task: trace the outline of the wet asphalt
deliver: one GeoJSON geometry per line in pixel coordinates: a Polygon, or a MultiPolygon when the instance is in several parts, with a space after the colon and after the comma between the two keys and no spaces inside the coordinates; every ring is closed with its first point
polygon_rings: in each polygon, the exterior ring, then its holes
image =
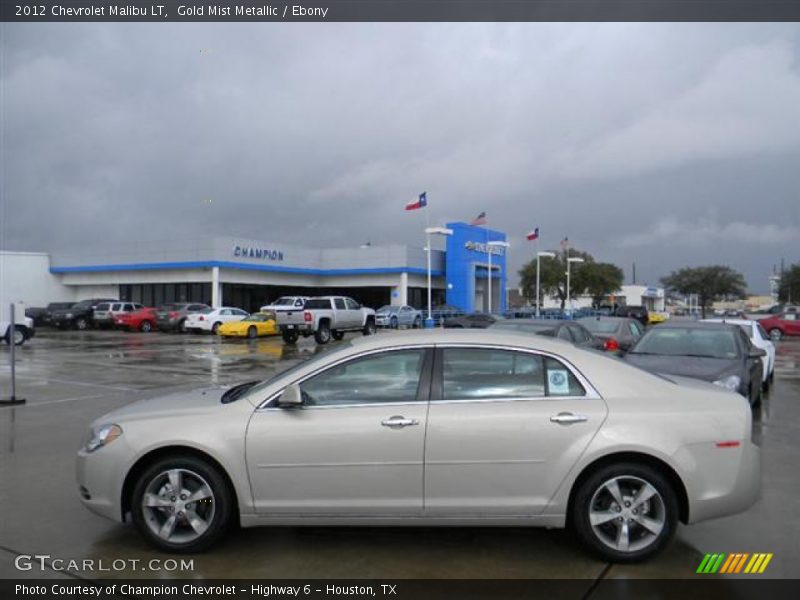
{"type": "MultiPolygon", "coordinates": [[[[643,565],[610,565],[587,554],[569,531],[519,528],[262,528],[234,531],[219,547],[190,557],[193,569],[171,571],[171,563],[148,564],[149,560],[177,558],[151,549],[130,525],[117,524],[92,514],[79,503],[74,476],[75,451],[84,443],[89,423],[104,413],[138,399],[183,389],[263,378],[323,349],[304,339],[295,347],[285,347],[280,339],[222,340],[212,336],[104,331],[68,332],[40,329],[35,338],[17,350],[17,396],[28,400],[24,405],[0,409],[0,578],[158,578],[162,577],[223,578],[575,578],[585,580],[587,592],[602,578],[692,578],[705,552],[770,552],[775,554],[763,577],[800,577],[800,379],[800,340],[779,341],[776,380],[754,420],[754,436],[762,447],[763,497],[744,514],[690,526],[681,525],[674,541],[663,554],[643,565]],[[14,564],[18,555],[48,555],[44,569],[18,570],[14,564]],[[52,559],[101,561],[106,571],[64,568],[68,562],[52,564],[52,559]]],[[[0,398],[10,396],[9,349],[4,343],[0,351],[0,398]]]]}

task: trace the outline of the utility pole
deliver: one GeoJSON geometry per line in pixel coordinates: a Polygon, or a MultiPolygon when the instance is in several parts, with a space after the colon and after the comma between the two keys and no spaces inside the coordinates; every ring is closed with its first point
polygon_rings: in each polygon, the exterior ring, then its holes
{"type": "Polygon", "coordinates": [[[632,264],[632,284],[635,285],[636,283],[636,265],[634,261],[632,264]]]}

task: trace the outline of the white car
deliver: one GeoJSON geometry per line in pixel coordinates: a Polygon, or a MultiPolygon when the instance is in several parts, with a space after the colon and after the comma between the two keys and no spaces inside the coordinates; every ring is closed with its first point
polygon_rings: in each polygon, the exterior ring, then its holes
{"type": "Polygon", "coordinates": [[[216,334],[220,325],[224,323],[240,321],[249,315],[249,313],[241,309],[233,307],[221,307],[219,308],[208,308],[196,313],[191,313],[187,315],[185,322],[185,330],[191,332],[212,333],[216,334]]]}
{"type": "Polygon", "coordinates": [[[706,322],[725,323],[732,325],[736,325],[742,328],[749,338],[752,344],[758,348],[763,349],[767,354],[765,361],[762,377],[762,389],[767,390],[774,377],[774,372],[776,351],[775,346],[770,337],[758,320],[740,319],[705,319],[706,322]]]}
{"type": "Polygon", "coordinates": [[[0,340],[5,341],[9,345],[13,344],[19,346],[23,344],[35,335],[34,319],[27,317],[23,317],[16,321],[14,329],[12,330],[10,321],[0,319],[0,340]]]}
{"type": "Polygon", "coordinates": [[[118,522],[130,518],[145,539],[163,551],[198,551],[219,541],[236,519],[242,526],[354,525],[572,527],[588,547],[608,561],[640,561],[662,551],[681,522],[692,523],[745,511],[758,497],[760,488],[760,451],[752,442],[752,417],[748,401],[734,392],[703,381],[654,375],[608,356],[556,339],[496,330],[416,330],[364,337],[338,345],[265,380],[224,388],[183,391],[126,405],[95,420],[77,459],[77,489],[86,508],[118,522]]]}

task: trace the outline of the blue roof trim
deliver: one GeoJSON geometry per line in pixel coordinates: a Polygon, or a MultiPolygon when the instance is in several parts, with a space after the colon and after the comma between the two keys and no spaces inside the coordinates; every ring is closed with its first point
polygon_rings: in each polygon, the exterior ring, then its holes
{"type": "MultiPolygon", "coordinates": [[[[180,262],[144,263],[50,267],[50,273],[76,273],[122,271],[133,271],[167,269],[209,268],[214,267],[282,273],[324,276],[344,276],[378,274],[397,274],[404,273],[427,275],[427,269],[412,267],[388,267],[341,269],[319,269],[292,267],[268,264],[255,264],[224,261],[184,261],[180,262]]],[[[445,276],[443,271],[433,270],[431,275],[438,276],[445,276]]]]}

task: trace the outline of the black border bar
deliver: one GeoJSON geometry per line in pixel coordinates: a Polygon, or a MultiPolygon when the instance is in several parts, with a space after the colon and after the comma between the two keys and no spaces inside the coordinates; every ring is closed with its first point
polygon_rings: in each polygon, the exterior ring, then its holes
{"type": "Polygon", "coordinates": [[[0,21],[10,22],[336,22],[673,22],[800,22],[800,1],[796,0],[326,0],[0,0],[0,21]]]}

